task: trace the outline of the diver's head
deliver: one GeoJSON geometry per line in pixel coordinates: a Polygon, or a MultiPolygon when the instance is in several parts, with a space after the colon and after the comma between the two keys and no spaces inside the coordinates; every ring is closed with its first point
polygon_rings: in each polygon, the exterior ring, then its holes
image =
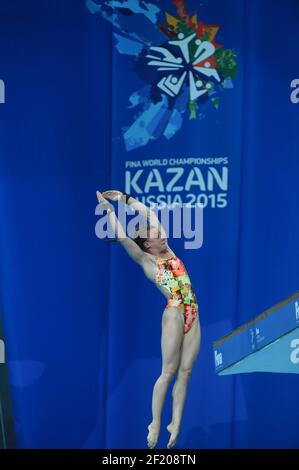
{"type": "Polygon", "coordinates": [[[135,232],[134,240],[137,244],[143,251],[148,252],[152,254],[158,254],[166,250],[167,244],[167,240],[164,236],[163,238],[161,232],[157,227],[153,227],[149,225],[145,225],[147,226],[138,227],[135,232]]]}

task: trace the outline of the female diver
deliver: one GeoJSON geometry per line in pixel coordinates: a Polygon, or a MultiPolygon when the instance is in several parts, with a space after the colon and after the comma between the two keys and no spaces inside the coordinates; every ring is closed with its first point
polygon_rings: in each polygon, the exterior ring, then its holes
{"type": "Polygon", "coordinates": [[[109,216],[109,221],[115,234],[128,253],[142,268],[146,276],[157,285],[168,300],[162,316],[162,336],[161,340],[162,358],[162,371],[154,386],[152,400],[152,420],[148,427],[147,443],[149,448],[154,448],[158,440],[160,429],[160,422],[163,405],[168,387],[176,371],[177,375],[172,394],[173,399],[172,420],[167,427],[170,437],[167,447],[170,448],[174,446],[178,437],[189,379],[195,361],[198,355],[200,346],[200,327],[197,300],[190,279],[183,263],[174,253],[168,245],[165,231],[155,213],[146,206],[128,194],[119,191],[111,190],[103,193],[97,192],[98,201],[106,209],[109,216]],[[113,205],[106,199],[113,201],[122,201],[141,213],[147,219],[148,225],[138,230],[133,239],[127,236],[121,224],[116,217],[113,205]]]}

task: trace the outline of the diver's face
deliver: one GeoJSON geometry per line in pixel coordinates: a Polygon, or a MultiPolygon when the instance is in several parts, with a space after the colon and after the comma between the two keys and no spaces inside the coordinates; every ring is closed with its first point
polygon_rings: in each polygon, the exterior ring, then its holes
{"type": "Polygon", "coordinates": [[[145,243],[151,250],[158,252],[162,251],[166,248],[167,244],[167,239],[162,237],[162,236],[159,230],[155,228],[156,229],[151,229],[150,234],[150,236],[145,243]]]}

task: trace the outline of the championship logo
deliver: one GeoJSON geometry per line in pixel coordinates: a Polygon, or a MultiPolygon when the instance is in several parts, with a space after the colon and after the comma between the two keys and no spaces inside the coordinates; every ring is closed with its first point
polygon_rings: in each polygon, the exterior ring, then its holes
{"type": "Polygon", "coordinates": [[[237,70],[235,50],[226,49],[215,40],[220,27],[216,25],[206,25],[199,18],[197,13],[188,13],[185,0],[173,0],[169,4],[175,12],[163,12],[156,4],[138,0],[102,1],[86,0],[86,6],[92,14],[99,13],[113,24],[117,50],[121,54],[126,54],[134,59],[132,67],[141,80],[142,86],[129,96],[129,107],[134,115],[132,123],[124,123],[123,136],[126,150],[131,151],[161,137],[171,139],[182,127],[185,119],[202,119],[208,111],[210,103],[216,110],[219,106],[221,92],[232,87],[237,70]]]}

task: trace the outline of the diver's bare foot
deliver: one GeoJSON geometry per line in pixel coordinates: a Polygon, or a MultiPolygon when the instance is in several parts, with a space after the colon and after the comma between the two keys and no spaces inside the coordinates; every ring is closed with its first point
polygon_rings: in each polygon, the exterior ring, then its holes
{"type": "Polygon", "coordinates": [[[171,434],[167,447],[168,449],[173,448],[176,443],[178,437],[179,431],[179,427],[172,423],[170,423],[167,427],[168,432],[171,434]]]}
{"type": "Polygon", "coordinates": [[[148,447],[151,449],[152,449],[156,446],[158,439],[160,430],[160,426],[158,425],[153,425],[153,423],[150,423],[150,425],[148,427],[149,432],[147,438],[148,447]]]}

